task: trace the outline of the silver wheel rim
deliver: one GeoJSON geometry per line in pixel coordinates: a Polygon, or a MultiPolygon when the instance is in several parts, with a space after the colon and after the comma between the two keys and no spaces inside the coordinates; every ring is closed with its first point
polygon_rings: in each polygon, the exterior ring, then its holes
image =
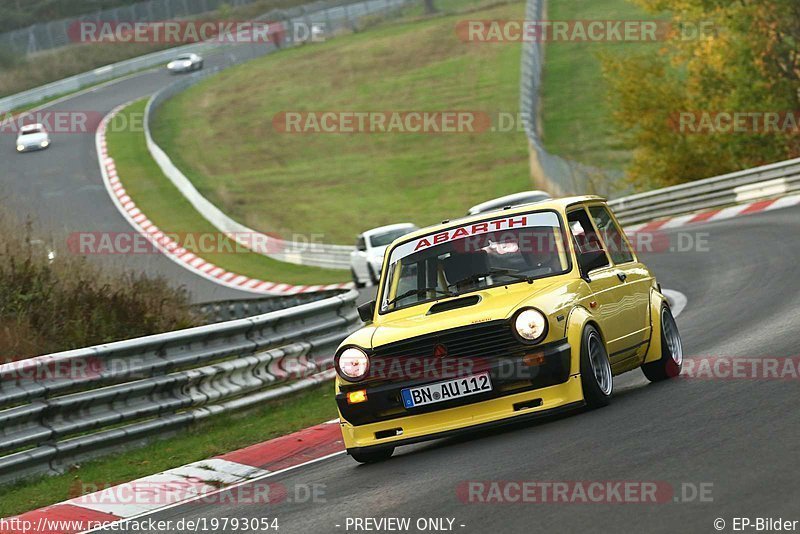
{"type": "Polygon", "coordinates": [[[669,350],[671,359],[678,365],[682,365],[683,355],[682,342],[675,322],[667,308],[662,309],[662,329],[668,350],[669,350]]]}
{"type": "Polygon", "coordinates": [[[588,343],[588,347],[589,359],[596,382],[602,393],[606,396],[610,395],[613,384],[612,374],[610,364],[601,340],[597,334],[593,332],[589,334],[588,343]]]}

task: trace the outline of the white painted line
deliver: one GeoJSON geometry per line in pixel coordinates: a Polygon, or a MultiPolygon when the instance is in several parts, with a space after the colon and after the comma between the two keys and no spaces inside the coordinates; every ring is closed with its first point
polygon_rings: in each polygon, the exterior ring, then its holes
{"type": "Polygon", "coordinates": [[[684,294],[676,290],[662,289],[662,294],[668,299],[673,316],[677,318],[687,306],[688,300],[684,294]]]}

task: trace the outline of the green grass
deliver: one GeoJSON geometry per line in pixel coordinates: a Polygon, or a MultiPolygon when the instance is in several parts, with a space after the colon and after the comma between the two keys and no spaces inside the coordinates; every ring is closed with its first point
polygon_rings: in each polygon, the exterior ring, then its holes
{"type": "Polygon", "coordinates": [[[332,385],[328,383],[288,397],[266,403],[258,408],[245,413],[217,416],[197,425],[186,433],[119,454],[83,463],[64,474],[0,488],[0,517],[7,517],[76,497],[73,493],[78,484],[85,484],[90,487],[121,483],[255,444],[336,418],[337,414],[332,385]]]}
{"type": "MultiPolygon", "coordinates": [[[[360,111],[459,110],[517,113],[519,109],[519,71],[521,47],[518,43],[491,44],[463,43],[455,33],[456,22],[465,19],[519,19],[524,16],[524,2],[520,0],[465,13],[422,18],[384,25],[354,35],[342,36],[325,43],[286,51],[228,70],[179,95],[162,108],[154,125],[154,136],[203,194],[228,214],[252,228],[286,234],[294,232],[324,234],[327,242],[350,244],[359,230],[406,220],[425,225],[465,213],[469,206],[490,198],[530,188],[527,141],[523,132],[464,134],[280,134],[272,128],[273,117],[281,111],[360,111]]],[[[440,2],[441,9],[453,9],[453,2],[440,2]]]]}
{"type": "MultiPolygon", "coordinates": [[[[612,110],[608,101],[609,86],[602,76],[600,54],[625,54],[651,49],[655,52],[661,44],[636,42],[608,43],[555,42],[547,44],[542,93],[542,110],[543,142],[548,151],[586,164],[605,169],[623,169],[630,160],[630,148],[620,141],[618,128],[612,121],[612,110]]],[[[650,20],[654,17],[627,0],[557,0],[549,2],[547,18],[551,20],[650,20]]]]}
{"type": "MultiPolygon", "coordinates": [[[[128,194],[147,217],[164,232],[177,234],[190,233],[194,235],[208,233],[218,235],[219,231],[196,211],[175,186],[163,174],[147,150],[144,134],[137,128],[110,128],[107,137],[110,155],[114,158],[119,176],[128,194]]],[[[240,246],[235,254],[226,251],[199,254],[206,260],[232,272],[268,281],[296,284],[327,284],[347,281],[349,274],[344,271],[301,266],[276,261],[262,255],[242,250],[240,246]]],[[[142,116],[146,103],[144,99],[124,109],[116,124],[133,124],[142,116]]],[[[235,245],[223,238],[225,242],[235,249],[235,245]]]]}

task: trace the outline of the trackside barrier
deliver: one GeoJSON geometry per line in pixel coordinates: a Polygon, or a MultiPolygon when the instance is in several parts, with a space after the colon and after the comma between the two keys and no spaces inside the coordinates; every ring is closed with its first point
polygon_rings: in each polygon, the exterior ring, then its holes
{"type": "Polygon", "coordinates": [[[692,213],[701,210],[725,206],[793,193],[800,190],[800,158],[799,158],[678,185],[609,201],[621,223],[629,225],[661,218],[692,213]]]}
{"type": "Polygon", "coordinates": [[[259,315],[300,305],[347,293],[347,290],[336,289],[294,294],[286,296],[277,296],[262,298],[224,301],[194,305],[193,310],[204,317],[210,323],[217,323],[259,315]]]}
{"type": "Polygon", "coordinates": [[[238,410],[333,378],[332,356],[339,342],[360,325],[355,306],[358,293],[352,290],[344,294],[263,315],[147,337],[37,357],[0,365],[0,485],[33,475],[60,473],[76,462],[156,438],[168,436],[210,415],[238,410]]]}

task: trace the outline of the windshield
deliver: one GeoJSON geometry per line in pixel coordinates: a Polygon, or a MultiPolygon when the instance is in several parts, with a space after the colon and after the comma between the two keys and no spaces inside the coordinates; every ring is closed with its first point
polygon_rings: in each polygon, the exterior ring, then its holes
{"type": "Polygon", "coordinates": [[[192,60],[192,56],[180,56],[175,59],[178,61],[190,61],[192,60]]]}
{"type": "Polygon", "coordinates": [[[395,240],[413,231],[413,228],[402,228],[371,236],[369,239],[372,247],[380,247],[389,245],[395,240]]]}
{"type": "Polygon", "coordinates": [[[40,128],[25,128],[20,131],[20,135],[24,136],[27,135],[33,135],[38,134],[43,132],[40,128]]]}
{"type": "Polygon", "coordinates": [[[553,211],[542,211],[490,219],[461,226],[419,238],[399,245],[393,249],[383,284],[380,311],[384,313],[440,298],[458,295],[494,286],[533,280],[568,272],[571,268],[560,217],[553,211]]]}

